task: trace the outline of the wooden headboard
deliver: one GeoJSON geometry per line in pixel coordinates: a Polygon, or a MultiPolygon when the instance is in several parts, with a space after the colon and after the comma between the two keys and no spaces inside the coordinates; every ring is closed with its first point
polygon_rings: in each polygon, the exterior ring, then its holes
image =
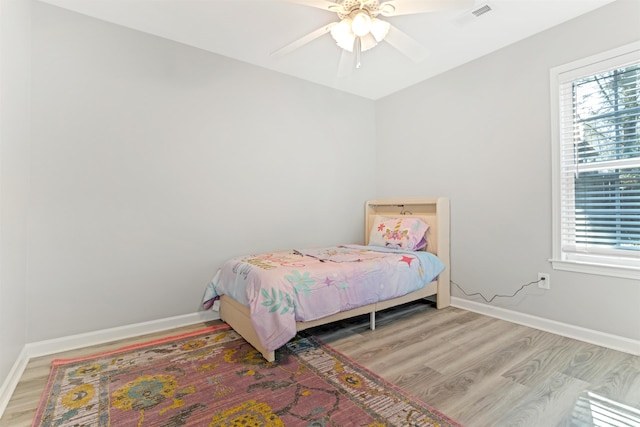
{"type": "Polygon", "coordinates": [[[445,265],[445,269],[438,278],[438,286],[450,286],[450,206],[448,197],[431,198],[393,199],[380,199],[367,201],[365,213],[365,244],[368,244],[370,230],[376,215],[419,217],[430,225],[426,235],[428,244],[425,250],[438,256],[445,265]]]}

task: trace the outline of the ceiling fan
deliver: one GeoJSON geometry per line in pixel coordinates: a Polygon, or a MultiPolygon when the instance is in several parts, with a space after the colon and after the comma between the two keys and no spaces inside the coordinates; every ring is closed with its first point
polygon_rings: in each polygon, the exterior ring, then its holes
{"type": "Polygon", "coordinates": [[[361,52],[368,50],[377,45],[380,41],[385,41],[405,55],[416,62],[424,60],[426,56],[426,50],[419,42],[389,23],[378,18],[378,16],[391,17],[402,15],[426,13],[449,9],[459,9],[471,7],[475,0],[389,0],[381,3],[377,0],[338,0],[334,1],[326,0],[286,0],[290,2],[321,9],[338,14],[339,21],[330,23],[318,29],[273,52],[272,56],[276,57],[284,55],[328,33],[333,37],[339,47],[343,48],[339,74],[344,74],[345,64],[351,54],[355,54],[355,67],[360,69],[361,61],[361,52]]]}

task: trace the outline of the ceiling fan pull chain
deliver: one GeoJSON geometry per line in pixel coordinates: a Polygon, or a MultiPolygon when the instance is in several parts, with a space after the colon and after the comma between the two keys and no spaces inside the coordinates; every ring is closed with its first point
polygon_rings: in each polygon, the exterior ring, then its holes
{"type": "Polygon", "coordinates": [[[356,37],[355,43],[356,63],[356,68],[360,69],[361,65],[361,39],[360,37],[356,37]]]}

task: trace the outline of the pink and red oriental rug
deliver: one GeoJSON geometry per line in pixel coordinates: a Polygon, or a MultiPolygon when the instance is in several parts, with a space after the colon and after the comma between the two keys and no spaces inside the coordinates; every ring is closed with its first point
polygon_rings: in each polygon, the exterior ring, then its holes
{"type": "Polygon", "coordinates": [[[459,426],[455,422],[364,368],[308,334],[299,336],[276,353],[276,362],[268,363],[243,339],[227,326],[217,326],[200,331],[81,359],[54,361],[33,426],[160,426],[167,427],[190,426],[430,426],[459,426]]]}

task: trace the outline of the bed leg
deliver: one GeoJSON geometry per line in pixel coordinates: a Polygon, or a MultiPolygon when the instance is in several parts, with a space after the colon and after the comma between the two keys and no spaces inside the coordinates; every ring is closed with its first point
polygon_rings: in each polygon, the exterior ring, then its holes
{"type": "Polygon", "coordinates": [[[375,311],[370,313],[370,328],[371,330],[375,330],[375,311]]]}
{"type": "Polygon", "coordinates": [[[268,362],[274,362],[275,360],[275,351],[264,351],[263,353],[262,351],[262,355],[266,360],[268,362]]]}

